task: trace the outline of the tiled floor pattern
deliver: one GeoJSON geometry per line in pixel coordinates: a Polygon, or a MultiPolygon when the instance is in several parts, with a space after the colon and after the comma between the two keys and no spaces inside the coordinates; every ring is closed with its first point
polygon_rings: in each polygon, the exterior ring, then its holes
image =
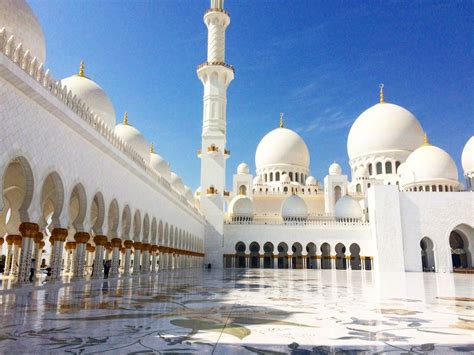
{"type": "Polygon", "coordinates": [[[393,353],[418,353],[443,354],[474,351],[474,279],[472,275],[423,273],[376,273],[367,271],[295,270],[184,270],[158,273],[157,275],[89,283],[77,283],[34,290],[18,289],[14,293],[0,294],[0,353],[137,353],[270,354],[393,353]]]}

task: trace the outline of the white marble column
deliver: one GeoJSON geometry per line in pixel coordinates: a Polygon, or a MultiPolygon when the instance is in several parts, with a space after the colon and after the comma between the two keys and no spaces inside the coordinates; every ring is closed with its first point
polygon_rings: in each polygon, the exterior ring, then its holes
{"type": "Polygon", "coordinates": [[[133,275],[138,275],[140,272],[141,251],[142,250],[140,250],[142,243],[138,242],[134,242],[134,256],[133,271],[133,275]]]}
{"type": "Polygon", "coordinates": [[[104,246],[102,245],[97,245],[96,243],[93,265],[92,278],[97,279],[103,278],[104,276],[103,269],[104,271],[104,246]]]}
{"type": "Polygon", "coordinates": [[[127,247],[125,247],[124,262],[124,268],[123,275],[126,276],[130,275],[131,254],[131,249],[127,247]]]}
{"type": "Polygon", "coordinates": [[[361,264],[361,270],[365,270],[365,256],[360,256],[361,264]]]}
{"type": "Polygon", "coordinates": [[[316,256],[316,261],[315,259],[316,265],[316,269],[322,269],[322,255],[320,254],[316,256]]]}
{"type": "Polygon", "coordinates": [[[76,250],[75,259],[73,265],[73,280],[80,280],[84,279],[85,264],[86,254],[86,243],[90,240],[90,235],[85,232],[77,232],[74,237],[76,243],[76,250]]]}
{"type": "Polygon", "coordinates": [[[39,226],[37,224],[28,222],[24,222],[20,225],[19,229],[22,235],[22,244],[20,256],[19,265],[18,282],[21,284],[30,282],[29,281],[30,270],[32,265],[32,255],[33,249],[34,239],[39,230],[39,226]]]}
{"type": "Polygon", "coordinates": [[[60,280],[61,277],[62,259],[63,246],[68,234],[68,230],[63,228],[54,228],[50,240],[52,244],[52,259],[50,263],[51,273],[51,280],[60,280]]]}
{"type": "Polygon", "coordinates": [[[21,245],[22,241],[21,240],[21,236],[14,236],[16,237],[14,242],[13,251],[12,263],[11,274],[15,277],[19,276],[18,275],[19,264],[21,245]]]}
{"type": "Polygon", "coordinates": [[[13,242],[14,236],[9,234],[6,238],[7,244],[7,252],[5,266],[4,275],[6,276],[10,275],[12,270],[13,252],[14,247],[13,242]]]}
{"type": "Polygon", "coordinates": [[[336,255],[334,254],[332,255],[331,256],[331,269],[336,270],[336,255]]]}

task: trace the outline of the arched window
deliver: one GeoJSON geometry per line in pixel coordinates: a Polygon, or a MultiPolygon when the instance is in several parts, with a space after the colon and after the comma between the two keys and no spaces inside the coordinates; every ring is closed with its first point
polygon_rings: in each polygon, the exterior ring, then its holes
{"type": "Polygon", "coordinates": [[[304,174],[302,172],[301,174],[301,178],[300,179],[301,183],[305,182],[304,174]]]}
{"type": "Polygon", "coordinates": [[[289,175],[290,181],[293,181],[293,173],[291,172],[289,172],[289,175]]]}
{"type": "Polygon", "coordinates": [[[413,191],[417,191],[417,187],[415,186],[413,189],[413,191]]]}
{"type": "Polygon", "coordinates": [[[443,192],[443,187],[444,186],[440,185],[439,184],[438,189],[440,192],[443,192]]]}
{"type": "Polygon", "coordinates": [[[434,193],[435,191],[436,193],[437,189],[436,185],[432,185],[432,188],[431,188],[434,193]]]}
{"type": "Polygon", "coordinates": [[[288,191],[288,187],[285,186],[283,190],[284,190],[285,193],[289,192],[288,191]]]}
{"type": "Polygon", "coordinates": [[[275,179],[276,181],[280,181],[280,172],[276,172],[275,175],[275,179]]]}
{"type": "Polygon", "coordinates": [[[267,175],[265,172],[264,177],[264,181],[267,182],[267,175]]]}
{"type": "Polygon", "coordinates": [[[425,186],[425,191],[429,192],[430,190],[430,186],[428,185],[425,186]]]}
{"type": "Polygon", "coordinates": [[[392,162],[388,161],[385,164],[385,173],[387,174],[391,174],[392,172],[392,162]]]}
{"type": "Polygon", "coordinates": [[[298,182],[299,182],[299,174],[297,173],[295,173],[295,181],[298,182]]]}
{"type": "Polygon", "coordinates": [[[342,192],[341,188],[340,186],[336,186],[334,189],[334,195],[335,201],[333,202],[338,203],[336,202],[340,199],[342,192]]]}
{"type": "Polygon", "coordinates": [[[445,185],[445,191],[448,192],[449,190],[448,191],[448,187],[449,186],[445,185]]]}
{"type": "Polygon", "coordinates": [[[273,180],[273,173],[272,171],[269,175],[269,181],[272,182],[273,180]]]}
{"type": "Polygon", "coordinates": [[[245,185],[241,185],[239,188],[239,194],[242,195],[246,195],[247,189],[245,185]]]}
{"type": "Polygon", "coordinates": [[[369,182],[367,185],[367,188],[370,188],[371,186],[371,184],[369,182]]]}
{"type": "Polygon", "coordinates": [[[361,186],[362,185],[358,184],[356,186],[356,192],[361,193],[361,186]]]}
{"type": "Polygon", "coordinates": [[[376,174],[382,174],[382,164],[381,162],[377,162],[376,165],[376,174]]]}
{"type": "Polygon", "coordinates": [[[395,165],[396,173],[398,171],[398,167],[399,167],[401,163],[398,161],[396,161],[395,165]]]}
{"type": "Polygon", "coordinates": [[[372,169],[372,164],[370,164],[368,165],[369,175],[372,175],[373,174],[372,169]]]}

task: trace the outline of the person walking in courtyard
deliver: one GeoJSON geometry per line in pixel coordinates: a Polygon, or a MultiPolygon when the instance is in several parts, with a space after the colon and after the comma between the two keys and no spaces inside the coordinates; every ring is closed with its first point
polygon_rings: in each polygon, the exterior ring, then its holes
{"type": "Polygon", "coordinates": [[[29,281],[32,282],[34,281],[35,269],[35,264],[36,260],[33,258],[31,262],[30,272],[29,281]]]}
{"type": "Polygon", "coordinates": [[[104,263],[104,278],[106,279],[108,278],[111,265],[111,261],[109,260],[104,263]]]}

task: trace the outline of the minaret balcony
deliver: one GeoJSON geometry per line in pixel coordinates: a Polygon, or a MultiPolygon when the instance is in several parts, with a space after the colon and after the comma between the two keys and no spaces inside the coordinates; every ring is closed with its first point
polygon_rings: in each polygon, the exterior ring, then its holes
{"type": "Polygon", "coordinates": [[[229,197],[230,196],[230,192],[228,191],[224,191],[223,195],[226,197],[229,197]]]}
{"type": "Polygon", "coordinates": [[[222,66],[231,70],[235,73],[235,70],[233,66],[224,62],[211,62],[207,61],[198,65],[197,69],[199,70],[200,69],[206,66],[222,66]]]}
{"type": "Polygon", "coordinates": [[[219,152],[219,148],[215,145],[213,144],[209,146],[208,146],[207,150],[209,154],[214,154],[219,152]]]}
{"type": "Polygon", "coordinates": [[[226,10],[219,8],[210,8],[206,10],[204,15],[208,14],[206,13],[215,12],[220,12],[226,14],[228,16],[230,16],[228,12],[226,10]]]}
{"type": "Polygon", "coordinates": [[[207,195],[216,195],[218,194],[218,190],[213,186],[212,185],[208,188],[207,189],[207,195]]]}

